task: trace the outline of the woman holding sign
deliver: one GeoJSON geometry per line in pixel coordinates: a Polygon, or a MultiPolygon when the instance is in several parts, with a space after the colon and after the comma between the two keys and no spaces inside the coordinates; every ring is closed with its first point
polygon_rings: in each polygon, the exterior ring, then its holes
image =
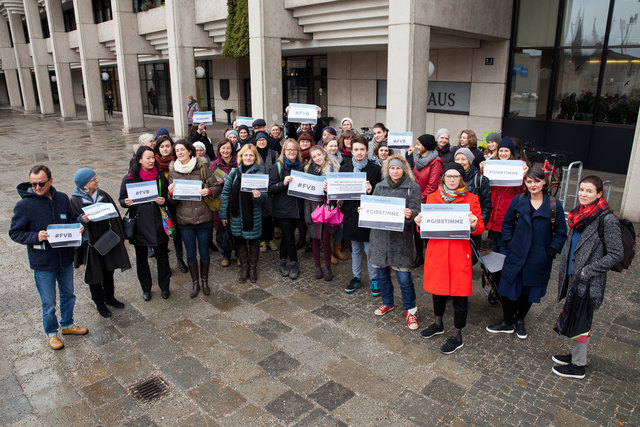
{"type": "MultiPolygon", "coordinates": [[[[212,173],[216,176],[217,182],[222,189],[224,185],[224,180],[231,170],[236,169],[238,166],[236,158],[235,145],[234,141],[230,138],[219,142],[217,147],[219,155],[215,160],[210,163],[209,168],[212,173]]],[[[221,264],[224,267],[228,267],[230,264],[231,253],[221,248],[221,253],[223,258],[221,264]]],[[[222,227],[222,226],[219,216],[219,212],[213,212],[214,221],[213,224],[217,233],[222,227]]],[[[226,133],[232,132],[231,130],[226,133]]],[[[237,135],[231,135],[237,137],[237,135]]]]}
{"type": "Polygon", "coordinates": [[[397,280],[401,290],[403,306],[408,327],[413,330],[418,328],[418,323],[415,315],[417,311],[415,290],[411,275],[411,270],[415,256],[415,248],[413,240],[413,228],[411,224],[414,219],[420,212],[420,188],[415,182],[408,163],[402,156],[394,155],[385,162],[382,168],[382,181],[374,188],[373,196],[380,196],[406,199],[404,212],[405,224],[402,232],[377,229],[372,229],[370,235],[370,248],[371,262],[376,269],[382,298],[382,304],[374,313],[381,316],[394,308],[394,290],[391,278],[391,270],[395,270],[397,280]]]}
{"type": "Polygon", "coordinates": [[[202,290],[204,295],[209,295],[208,275],[210,266],[209,243],[212,234],[213,224],[213,218],[212,211],[202,198],[207,197],[214,200],[221,193],[221,189],[214,175],[208,168],[208,163],[204,157],[196,157],[196,150],[188,140],[180,139],[174,145],[175,160],[169,166],[169,194],[172,204],[176,204],[176,222],[180,231],[187,253],[187,264],[192,281],[192,290],[189,297],[194,298],[198,295],[200,288],[199,274],[202,282],[202,290]],[[188,194],[177,191],[185,187],[182,181],[193,181],[199,183],[192,186],[197,190],[197,194],[188,194]],[[199,269],[197,255],[200,255],[199,269]],[[176,189],[176,179],[180,185],[176,189]]]}
{"type": "MultiPolygon", "coordinates": [[[[278,247],[274,240],[274,224],[272,214],[272,204],[270,199],[263,205],[262,232],[260,240],[260,252],[266,252],[268,246],[271,251],[276,251],[278,247]]],[[[275,150],[270,149],[268,146],[267,134],[263,131],[259,131],[255,133],[256,146],[260,159],[259,168],[261,174],[269,174],[270,168],[277,162],[278,154],[275,150]]]]}
{"type": "Polygon", "coordinates": [[[89,286],[92,298],[100,315],[106,318],[111,317],[112,314],[107,305],[117,308],[124,308],[124,304],[116,299],[114,293],[114,270],[119,268],[123,271],[131,268],[127,252],[124,243],[125,239],[120,215],[111,196],[99,188],[99,182],[95,172],[88,168],[81,168],[76,173],[74,177],[75,188],[70,201],[73,209],[78,217],[78,222],[84,225],[84,237],[82,245],[76,249],[74,267],[77,268],[81,265],[85,264],[85,273],[84,280],[89,286]],[[103,217],[91,218],[84,210],[98,204],[109,204],[113,209],[108,210],[112,212],[103,217]],[[119,241],[103,255],[98,250],[95,245],[97,241],[114,233],[119,241]]]}
{"type": "Polygon", "coordinates": [[[164,299],[169,298],[170,294],[169,286],[171,273],[168,258],[168,236],[163,226],[160,207],[166,205],[168,189],[167,181],[163,174],[158,171],[155,162],[155,152],[149,147],[143,146],[138,149],[132,162],[130,171],[123,179],[120,190],[119,201],[121,206],[129,208],[129,217],[135,220],[135,236],[129,241],[135,246],[137,275],[143,291],[143,299],[148,302],[151,298],[152,279],[148,261],[147,247],[153,247],[156,255],[158,278],[158,284],[161,290],[161,294],[164,299]],[[152,183],[157,189],[157,196],[154,200],[142,203],[135,203],[130,197],[127,190],[127,185],[135,183],[152,183]]]}
{"type": "Polygon", "coordinates": [[[236,242],[236,246],[241,265],[240,283],[244,283],[248,279],[254,284],[257,280],[257,265],[259,257],[259,240],[262,230],[262,206],[267,200],[267,193],[253,189],[251,192],[241,191],[242,176],[259,173],[259,167],[260,159],[256,147],[252,144],[246,144],[238,154],[240,160],[239,167],[230,171],[225,180],[221,198],[220,218],[223,225],[230,224],[232,233],[236,242]]]}
{"type": "Polygon", "coordinates": [[[561,203],[547,195],[547,183],[544,172],[538,164],[526,172],[524,179],[528,194],[515,197],[511,202],[502,222],[502,236],[507,252],[502,271],[498,292],[502,297],[503,320],[499,323],[485,327],[489,333],[515,333],[519,339],[527,339],[524,319],[533,303],[538,303],[546,293],[553,260],[557,254],[561,252],[567,235],[564,212],[561,203]]]}
{"type": "MultiPolygon", "coordinates": [[[[427,244],[424,266],[424,289],[433,295],[434,323],[420,333],[423,338],[429,338],[444,333],[443,315],[445,311],[447,299],[452,296],[454,312],[454,328],[452,336],[442,345],[441,351],[446,354],[451,354],[463,346],[461,331],[466,325],[466,321],[468,309],[468,297],[472,292],[472,269],[470,240],[462,239],[444,239],[430,238],[427,244]]],[[[458,163],[449,163],[444,166],[443,173],[438,190],[427,197],[426,204],[468,204],[470,208],[469,221],[471,235],[481,235],[484,230],[484,224],[482,220],[480,204],[476,195],[469,192],[463,179],[464,175],[464,168],[458,163]]],[[[415,222],[420,226],[422,219],[422,213],[416,217],[415,222]]]]}

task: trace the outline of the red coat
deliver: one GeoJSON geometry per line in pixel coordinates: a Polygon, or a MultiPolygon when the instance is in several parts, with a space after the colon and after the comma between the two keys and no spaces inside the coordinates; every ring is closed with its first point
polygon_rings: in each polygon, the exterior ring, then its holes
{"type": "Polygon", "coordinates": [[[501,232],[503,219],[512,200],[517,194],[523,193],[523,185],[516,187],[507,187],[491,186],[492,207],[492,211],[486,228],[491,231],[501,232]]]}
{"type": "MultiPolygon", "coordinates": [[[[472,294],[472,262],[470,244],[469,240],[441,239],[429,239],[426,249],[424,267],[424,290],[435,295],[468,296],[472,294]]],[[[469,204],[471,212],[478,218],[476,229],[471,235],[481,235],[485,229],[482,219],[480,205],[478,197],[470,192],[463,197],[458,197],[451,203],[460,204],[469,204]]],[[[427,198],[426,204],[445,203],[441,196],[439,188],[435,193],[430,194],[427,198]]]]}
{"type": "Polygon", "coordinates": [[[424,168],[419,171],[415,166],[413,171],[416,181],[420,187],[422,198],[422,203],[426,203],[427,196],[437,190],[438,188],[443,168],[442,158],[436,158],[424,168]]]}

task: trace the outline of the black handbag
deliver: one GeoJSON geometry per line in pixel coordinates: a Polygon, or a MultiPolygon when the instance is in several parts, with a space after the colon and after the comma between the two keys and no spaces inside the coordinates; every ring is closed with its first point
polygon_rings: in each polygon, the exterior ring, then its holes
{"type": "Polygon", "coordinates": [[[217,232],[216,241],[219,248],[227,252],[231,252],[234,247],[234,241],[230,225],[228,225],[220,228],[217,232]]]}
{"type": "Polygon", "coordinates": [[[116,233],[110,228],[106,231],[92,244],[90,244],[100,255],[104,256],[108,254],[120,241],[120,236],[116,233]]]}
{"type": "Polygon", "coordinates": [[[123,223],[124,235],[126,239],[131,241],[135,238],[137,221],[137,215],[132,218],[129,215],[129,209],[126,213],[122,219],[123,223]]]}

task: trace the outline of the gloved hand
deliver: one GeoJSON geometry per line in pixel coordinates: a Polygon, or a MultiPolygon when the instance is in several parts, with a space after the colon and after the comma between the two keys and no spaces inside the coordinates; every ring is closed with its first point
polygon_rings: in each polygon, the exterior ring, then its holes
{"type": "Polygon", "coordinates": [[[557,253],[552,247],[548,247],[546,250],[546,254],[549,261],[553,260],[556,257],[557,253]]]}

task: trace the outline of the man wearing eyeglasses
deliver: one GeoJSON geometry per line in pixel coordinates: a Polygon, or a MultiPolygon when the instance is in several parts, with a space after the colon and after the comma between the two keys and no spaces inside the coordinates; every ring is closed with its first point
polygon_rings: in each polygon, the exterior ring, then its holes
{"type": "Polygon", "coordinates": [[[61,325],[63,335],[84,335],[88,333],[88,328],[76,326],[73,320],[73,312],[76,298],[74,294],[73,279],[73,264],[75,249],[71,247],[52,248],[48,242],[47,227],[51,224],[60,224],[77,223],[76,218],[67,195],[57,191],[52,185],[51,169],[43,165],[36,165],[30,170],[29,181],[18,185],[17,190],[22,199],[16,204],[9,232],[11,239],[18,243],[26,245],[30,266],[34,273],[35,283],[41,299],[43,314],[43,324],[49,346],[54,350],[62,349],[64,345],[58,335],[58,329],[61,325]],[[61,318],[59,323],[56,314],[56,281],[60,292],[60,306],[61,318]]]}

